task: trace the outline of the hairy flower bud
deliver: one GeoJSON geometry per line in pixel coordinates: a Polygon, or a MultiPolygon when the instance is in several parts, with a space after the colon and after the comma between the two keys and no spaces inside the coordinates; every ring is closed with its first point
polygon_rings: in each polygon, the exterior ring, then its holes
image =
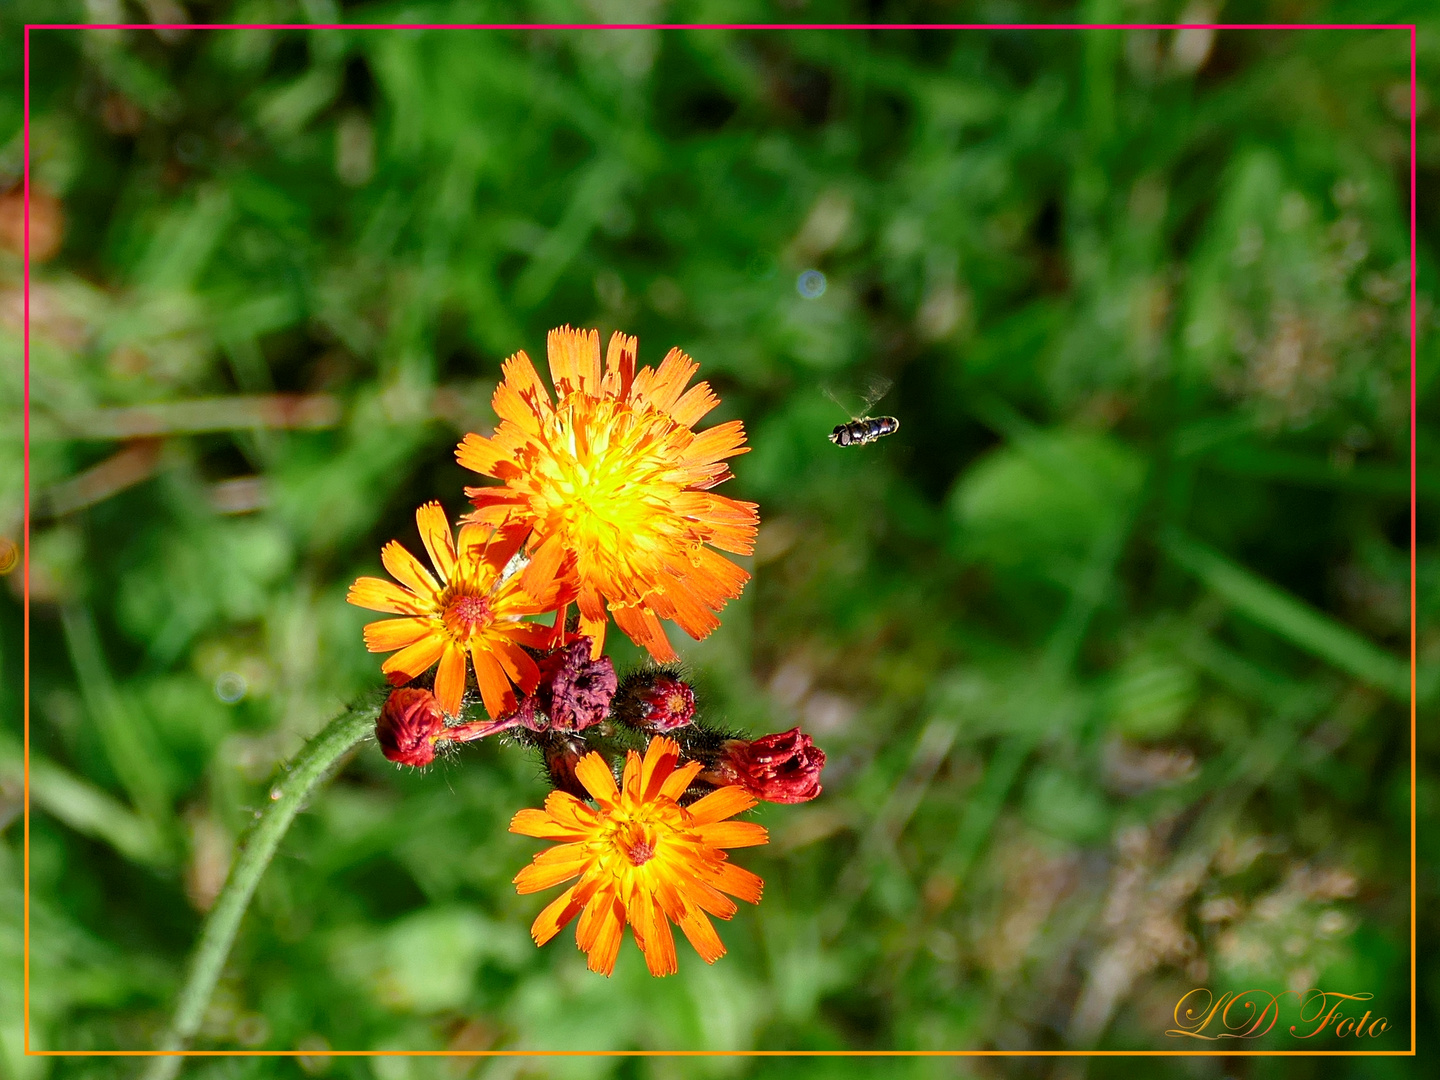
{"type": "Polygon", "coordinates": [[[797,803],[811,800],[821,793],[820,774],[825,763],[825,754],[797,727],[785,732],[768,735],[752,741],[728,740],[722,746],[720,758],[710,773],[702,778],[743,787],[758,799],[778,803],[797,803]]]}
{"type": "Polygon", "coordinates": [[[584,742],[564,734],[553,733],[542,737],[541,749],[552,786],[557,790],[563,791],[582,799],[589,798],[588,793],[576,775],[574,768],[589,749],[584,742]]]}
{"type": "Polygon", "coordinates": [[[386,758],[394,762],[419,767],[434,761],[434,741],[445,733],[443,714],[433,693],[424,689],[407,687],[394,690],[388,696],[377,721],[376,737],[386,758]]]}
{"type": "Polygon", "coordinates": [[[627,676],[616,697],[613,715],[618,721],[638,730],[654,733],[663,733],[690,724],[694,717],[696,705],[694,692],[690,685],[669,672],[662,670],[642,670],[627,676]]]}

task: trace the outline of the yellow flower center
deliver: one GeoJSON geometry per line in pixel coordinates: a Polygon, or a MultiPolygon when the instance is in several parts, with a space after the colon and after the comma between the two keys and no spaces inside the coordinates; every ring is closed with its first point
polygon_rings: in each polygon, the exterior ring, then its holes
{"type": "Polygon", "coordinates": [[[488,625],[493,620],[493,612],[485,597],[464,593],[458,593],[442,601],[442,617],[447,630],[457,641],[464,643],[477,631],[488,625]]]}
{"type": "Polygon", "coordinates": [[[597,548],[616,559],[627,538],[633,543],[639,533],[652,533],[657,512],[678,488],[659,479],[669,464],[667,442],[677,426],[662,416],[641,414],[611,401],[596,402],[578,397],[561,402],[551,446],[557,451],[551,461],[553,483],[547,487],[546,509],[551,520],[560,518],[581,550],[597,548]]]}

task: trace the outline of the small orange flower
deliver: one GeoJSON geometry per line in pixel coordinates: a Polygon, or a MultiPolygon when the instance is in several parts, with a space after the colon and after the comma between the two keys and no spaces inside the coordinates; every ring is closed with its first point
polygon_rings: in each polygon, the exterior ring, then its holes
{"type": "Polygon", "coordinates": [[[540,853],[513,881],[521,895],[536,892],[578,876],[580,880],[547,906],[533,922],[531,933],[538,946],[545,943],[578,914],[577,943],[588,955],[589,970],[609,975],[613,970],[625,924],[629,923],[651,973],[659,977],[678,971],[671,922],[678,925],[703,959],[711,964],[726,951],[705,913],[728,920],[738,908],[723,892],[757,904],[764,885],[758,876],[730,863],[721,849],[767,844],[768,832],[760,824],[724,820],[755,805],[755,799],[739,787],[721,787],[686,808],[676,802],[702,767],[697,761],[679,767],[679,744],[663,736],[652,739],[644,757],[629,751],[619,790],[608,765],[598,752],[587,754],[574,765],[574,774],[598,805],[597,809],[561,790],[550,793],[543,810],[523,809],[511,821],[510,832],[565,842],[540,853]]]}
{"type": "Polygon", "coordinates": [[[522,577],[525,589],[537,594],[563,582],[562,603],[574,595],[581,614],[580,633],[591,637],[596,657],[602,649],[608,610],[621,630],[661,662],[675,658],[659,619],[673,619],[692,637],[700,640],[720,624],[714,613],[739,594],[750,575],[710,548],[750,555],[759,521],[755,505],[713,494],[708,490],[731,477],[724,460],[747,451],[742,422],[733,420],[697,433],[691,428],[720,402],[705,382],[684,390],[699,366],[673,348],[657,369],[635,368],[637,340],[617,333],[612,337],[602,377],[598,333],[562,327],[548,334],[549,365],[558,401],[554,402],[523,350],[507,360],[492,402],[500,422],[492,438],[468,433],[456,452],[460,465],[501,481],[501,485],[465,489],[477,508],[467,521],[524,530],[533,556],[522,577]]]}
{"type": "Polygon", "coordinates": [[[512,682],[527,694],[535,688],[539,669],[520,646],[542,646],[553,634],[552,628],[520,619],[549,609],[555,601],[537,600],[522,590],[518,573],[502,581],[504,568],[520,546],[523,535],[474,524],[461,528],[458,545],[440,503],[430,502],[416,510],[416,522],[439,581],[396,540],[381,549],[382,564],[402,585],[371,577],[361,577],[349,588],[348,602],[367,609],[406,616],[373,622],[363,627],[367,648],[374,653],[399,650],[381,666],[393,686],[407,683],[439,662],[434,691],[442,709],[452,716],[460,713],[466,682],[468,653],[487,713],[494,719],[517,708],[512,682]]]}

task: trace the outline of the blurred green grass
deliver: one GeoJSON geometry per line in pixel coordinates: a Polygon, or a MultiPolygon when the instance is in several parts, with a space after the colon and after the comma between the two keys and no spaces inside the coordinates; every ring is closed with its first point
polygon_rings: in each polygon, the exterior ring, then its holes
{"type": "MultiPolygon", "coordinates": [[[[32,1046],[68,1049],[145,1048],[164,1025],[188,947],[272,771],[332,714],[379,682],[343,590],[431,497],[463,509],[455,441],[494,422],[487,403],[503,357],[565,322],[639,334],[642,363],[684,347],[751,435],[727,493],[762,505],[753,581],[708,641],[682,644],[710,714],[758,733],[801,723],[831,755],[820,800],[759,811],[775,842],[743,858],[767,880],[764,902],[720,929],[731,953],[712,968],[685,954],[677,978],[651,981],[629,944],[610,982],[589,975],[567,937],[536,951],[525,932],[539,904],[508,885],[534,846],[504,831],[510,814],[544,795],[538,768],[511,747],[474,746],[426,773],[399,773],[368,747],[299,819],[262,884],[208,1018],[203,1045],[219,1048],[604,1049],[1173,1048],[1171,1009],[1188,988],[1310,985],[1370,993],[1392,1023],[1375,1048],[1408,1045],[1408,41],[1405,32],[236,32],[32,34],[32,506],[32,1046]],[[841,452],[824,437],[874,375],[897,384],[877,409],[901,417],[901,432],[868,449],[841,452]],[[805,269],[827,275],[820,298],[796,290],[805,269]]],[[[21,1057],[19,973],[21,637],[17,571],[5,579],[0,888],[5,889],[0,1077],[133,1075],[132,1063],[21,1057]]],[[[826,1060],[428,1060],[193,1061],[185,1075],[511,1076],[836,1075],[870,1066],[826,1060]]],[[[1420,715],[1432,715],[1436,660],[1434,248],[1433,18],[1420,31],[1420,715]]],[[[641,12],[546,2],[524,9],[536,21],[645,17],[678,21],[939,21],[955,11],[930,5],[651,5],[641,12]]],[[[185,4],[212,21],[511,19],[499,5],[277,3],[185,4]]],[[[5,8],[7,90],[0,103],[0,185],[21,175],[18,27],[27,20],[142,15],[142,5],[21,3],[5,8]]],[[[1150,1060],[1148,1076],[1410,1075],[1409,1061],[1150,1060]]],[[[1415,20],[1423,4],[1225,4],[1226,20],[1415,20]]],[[[1123,1061],[876,1064],[889,1075],[1112,1076],[1123,1061]]],[[[981,20],[1178,19],[1180,3],[976,6],[981,20]]],[[[3,252],[6,435],[20,460],[20,258],[3,252]]],[[[20,539],[21,474],[0,470],[0,534],[20,539]]],[[[1421,809],[1434,792],[1434,738],[1421,723],[1421,809]]],[[[1434,934],[1434,874],[1421,862],[1420,933],[1434,934]]],[[[1420,971],[1422,1046],[1438,968],[1427,950],[1420,971]]],[[[14,193],[2,203],[6,238],[19,228],[14,193]]],[[[640,659],[612,633],[618,665],[640,659]]]]}

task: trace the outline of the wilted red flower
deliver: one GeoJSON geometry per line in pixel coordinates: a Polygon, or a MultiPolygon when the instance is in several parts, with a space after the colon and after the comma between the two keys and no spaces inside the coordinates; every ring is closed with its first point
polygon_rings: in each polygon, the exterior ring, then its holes
{"type": "Polygon", "coordinates": [[[689,724],[693,720],[696,705],[694,691],[688,683],[665,671],[643,670],[627,676],[616,697],[613,711],[617,720],[639,730],[663,733],[689,724]]]}
{"type": "Polygon", "coordinates": [[[580,731],[606,718],[617,687],[617,679],[611,659],[605,655],[591,660],[591,641],[582,635],[566,646],[553,650],[538,661],[539,678],[534,692],[524,699],[510,719],[533,731],[580,731]]]}
{"type": "Polygon", "coordinates": [[[394,690],[389,694],[377,721],[376,737],[386,758],[395,762],[418,767],[429,764],[435,758],[434,743],[445,731],[443,715],[434,694],[426,689],[407,687],[394,690]]]}
{"type": "Polygon", "coordinates": [[[812,739],[797,727],[785,732],[768,735],[752,741],[728,740],[723,744],[721,756],[709,776],[701,778],[741,786],[759,799],[777,803],[797,803],[811,800],[821,793],[820,775],[826,760],[824,752],[814,745],[812,739]]]}

